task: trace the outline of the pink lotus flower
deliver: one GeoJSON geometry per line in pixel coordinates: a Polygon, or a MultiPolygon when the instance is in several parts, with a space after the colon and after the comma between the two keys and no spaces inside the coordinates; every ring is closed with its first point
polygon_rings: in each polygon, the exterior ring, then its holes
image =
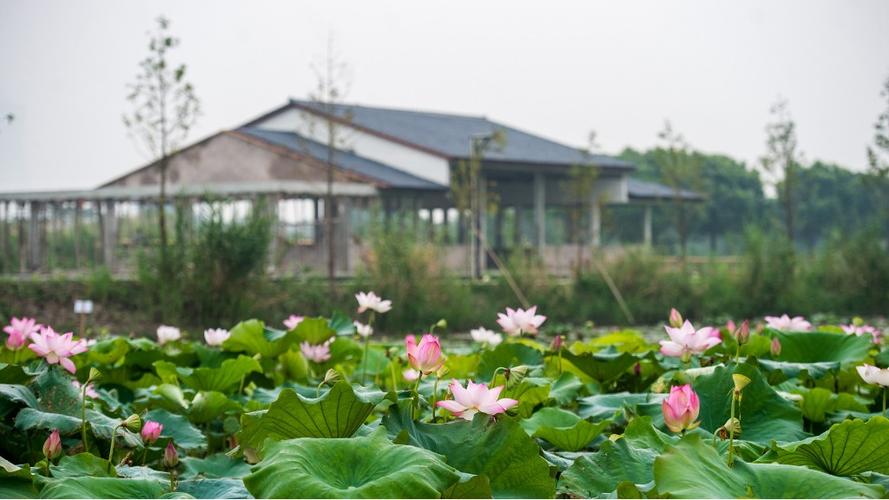
{"type": "Polygon", "coordinates": [[[665,326],[665,329],[671,340],[664,340],[660,341],[662,355],[673,357],[680,357],[686,362],[692,354],[699,354],[721,343],[721,338],[718,330],[711,327],[705,327],[696,331],[692,324],[687,319],[681,328],[676,328],[665,326]]]}
{"type": "Polygon", "coordinates": [[[354,320],[353,324],[356,329],[357,334],[364,338],[371,336],[373,334],[373,330],[372,326],[368,324],[364,324],[354,320]]]}
{"type": "Polygon", "coordinates": [[[62,449],[60,437],[58,430],[53,430],[50,435],[46,440],[43,446],[43,453],[47,460],[51,461],[53,460],[62,454],[62,449]]]}
{"type": "Polygon", "coordinates": [[[74,355],[85,352],[87,348],[86,340],[82,339],[74,341],[72,331],[61,335],[57,334],[51,327],[43,327],[39,334],[32,334],[32,342],[28,347],[39,356],[43,358],[49,364],[59,364],[71,373],[76,373],[76,366],[69,358],[74,355]]]}
{"type": "Polygon", "coordinates": [[[420,372],[416,370],[412,369],[405,369],[403,372],[403,376],[406,381],[410,382],[414,382],[418,380],[420,376],[420,372]]]}
{"type": "Polygon", "coordinates": [[[870,325],[859,325],[852,324],[848,325],[841,325],[841,327],[846,334],[858,336],[866,335],[871,335],[875,344],[880,344],[882,340],[882,331],[877,328],[870,325]]]}
{"type": "Polygon", "coordinates": [[[160,436],[163,430],[163,424],[155,421],[149,420],[145,421],[141,430],[141,436],[144,442],[148,444],[153,444],[160,436]]]}
{"type": "Polygon", "coordinates": [[[410,335],[406,336],[405,341],[409,364],[416,370],[425,375],[435,372],[441,367],[444,361],[442,356],[441,347],[438,338],[430,334],[426,334],[422,338],[419,344],[417,344],[414,336],[410,335]]]}
{"type": "Polygon", "coordinates": [[[881,369],[875,366],[864,364],[856,368],[860,376],[866,383],[879,385],[883,387],[889,387],[889,368],[885,368],[881,369]]]}
{"type": "MultiPolygon", "coordinates": [[[[86,385],[85,391],[85,395],[90,398],[94,399],[99,397],[99,395],[94,389],[94,385],[91,383],[86,385]]],[[[83,386],[80,382],[76,380],[72,380],[72,386],[76,388],[80,392],[83,386]]]]}
{"type": "Polygon", "coordinates": [[[470,330],[470,334],[473,340],[478,343],[485,344],[492,347],[499,345],[503,339],[502,335],[483,327],[470,330]]]}
{"type": "Polygon", "coordinates": [[[539,328],[547,318],[544,316],[536,314],[537,306],[533,306],[527,310],[519,309],[514,310],[510,308],[506,308],[506,313],[498,313],[497,323],[500,325],[504,332],[511,336],[517,336],[523,333],[533,334],[537,334],[539,328]]]}
{"type": "Polygon", "coordinates": [[[669,395],[662,403],[662,410],[665,423],[672,432],[679,432],[696,428],[700,423],[695,421],[699,415],[700,407],[700,402],[698,396],[693,390],[689,384],[681,386],[676,386],[672,387],[669,395]]]}
{"type": "Polygon", "coordinates": [[[283,321],[283,324],[290,330],[295,328],[304,320],[304,316],[292,315],[283,321]]]}
{"type": "Polygon", "coordinates": [[[227,330],[219,328],[215,329],[209,329],[205,330],[204,335],[205,340],[208,345],[213,346],[219,346],[223,344],[230,336],[230,332],[227,330]]]}
{"type": "Polygon", "coordinates": [[[812,327],[811,323],[807,321],[801,316],[790,317],[786,314],[779,317],[771,316],[767,316],[764,318],[768,327],[778,330],[790,332],[805,331],[810,331],[812,327]]]}
{"type": "Polygon", "coordinates": [[[329,342],[321,343],[323,344],[314,345],[307,342],[302,342],[300,345],[300,351],[305,358],[316,363],[321,363],[330,359],[331,355],[330,353],[329,342]]]}
{"type": "Polygon", "coordinates": [[[2,330],[8,334],[5,344],[7,348],[14,350],[20,349],[26,344],[33,334],[36,334],[43,326],[36,323],[35,319],[24,317],[20,319],[13,317],[9,325],[5,326],[2,330]]]}
{"type": "Polygon", "coordinates": [[[358,302],[359,306],[357,310],[359,314],[369,310],[379,313],[384,313],[391,310],[391,300],[383,300],[373,292],[360,292],[354,296],[358,302]]]}
{"type": "Polygon", "coordinates": [[[179,328],[171,326],[164,325],[160,325],[157,329],[156,333],[157,335],[157,341],[160,345],[164,345],[168,342],[179,340],[181,337],[181,332],[179,328]]]}
{"type": "Polygon", "coordinates": [[[469,380],[465,389],[457,380],[453,380],[449,386],[449,390],[454,395],[454,400],[446,400],[438,401],[436,405],[445,409],[456,416],[470,421],[475,414],[479,412],[491,415],[496,415],[505,412],[518,404],[517,400],[508,398],[498,399],[504,386],[500,386],[490,389],[484,384],[476,384],[469,380]]]}

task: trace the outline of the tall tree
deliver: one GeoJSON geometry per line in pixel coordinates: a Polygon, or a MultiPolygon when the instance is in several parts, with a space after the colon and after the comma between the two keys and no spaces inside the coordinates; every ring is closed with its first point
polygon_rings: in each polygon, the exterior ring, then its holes
{"type": "Polygon", "coordinates": [[[326,190],[324,206],[324,221],[327,244],[328,278],[330,289],[333,294],[336,274],[336,246],[334,236],[337,212],[333,189],[335,174],[335,157],[338,149],[344,148],[348,141],[348,125],[351,120],[351,112],[343,106],[350,86],[349,67],[337,50],[333,36],[328,34],[326,53],[311,66],[316,78],[315,88],[309,93],[309,98],[321,115],[309,112],[303,113],[303,124],[307,128],[306,133],[309,137],[322,138],[326,146],[326,190]]]}
{"type": "Polygon", "coordinates": [[[873,144],[867,148],[867,153],[870,172],[877,182],[872,183],[872,188],[876,189],[884,217],[886,234],[889,238],[889,77],[887,77],[880,94],[886,101],[886,108],[878,117],[874,125],[874,131],[873,144]]]}
{"type": "Polygon", "coordinates": [[[169,272],[166,212],[167,193],[166,188],[169,158],[185,140],[200,113],[200,102],[195,93],[193,85],[186,80],[186,64],[173,64],[170,58],[170,52],[180,45],[180,40],[169,32],[170,21],[161,15],[156,20],[155,30],[149,33],[148,54],[139,64],[140,70],[132,84],[128,85],[129,91],[127,98],[133,108],[131,112],[122,116],[131,136],[145,148],[158,167],[159,173],[158,227],[160,238],[160,264],[162,276],[168,278],[169,272]]]}
{"type": "Polygon", "coordinates": [[[685,200],[683,191],[695,188],[700,178],[700,162],[691,152],[688,144],[680,133],[674,130],[670,122],[666,120],[664,128],[657,136],[664,143],[656,149],[655,156],[660,167],[662,182],[671,188],[676,229],[679,237],[680,247],[680,256],[686,257],[691,215],[693,210],[685,200]]]}
{"type": "Polygon", "coordinates": [[[770,112],[772,116],[772,121],[766,125],[767,138],[766,143],[767,149],[766,153],[761,159],[762,166],[775,180],[776,186],[780,188],[779,199],[782,205],[787,236],[790,241],[794,241],[795,191],[796,184],[795,176],[801,162],[796,135],[796,126],[790,115],[788,101],[782,98],[772,105],[770,112]]]}

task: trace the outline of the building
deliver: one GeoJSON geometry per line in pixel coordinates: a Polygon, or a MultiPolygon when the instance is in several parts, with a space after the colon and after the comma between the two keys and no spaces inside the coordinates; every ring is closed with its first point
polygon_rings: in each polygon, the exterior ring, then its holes
{"type": "MultiPolygon", "coordinates": [[[[174,203],[198,214],[206,202],[224,196],[233,215],[249,203],[265,202],[276,220],[270,261],[273,273],[326,272],[328,236],[334,239],[336,273],[341,276],[353,275],[368,252],[372,223],[405,229],[442,247],[443,262],[454,271],[476,274],[486,271],[494,258],[517,252],[536,252],[554,274],[566,274],[601,241],[601,214],[604,207],[636,203],[646,206],[639,229],[645,244],[651,244],[651,204],[678,197],[699,201],[701,195],[631,178],[635,166],[613,157],[589,153],[482,117],[349,105],[329,105],[297,100],[291,101],[233,130],[222,131],[178,151],[168,161],[168,192],[174,203]],[[323,222],[329,163],[333,165],[334,232],[327,236],[323,222]],[[335,148],[327,147],[330,129],[335,130],[335,148]],[[475,165],[479,175],[465,176],[467,165],[475,165]],[[467,183],[454,183],[455,179],[472,179],[467,183]]],[[[78,239],[88,212],[97,228],[92,261],[123,271],[132,263],[128,250],[147,236],[127,233],[126,226],[156,210],[160,167],[154,162],[119,177],[91,191],[0,194],[4,227],[0,249],[16,238],[20,273],[46,270],[53,226],[71,227],[78,255],[74,267],[82,267],[78,239]],[[14,225],[18,237],[9,236],[14,225]]]]}

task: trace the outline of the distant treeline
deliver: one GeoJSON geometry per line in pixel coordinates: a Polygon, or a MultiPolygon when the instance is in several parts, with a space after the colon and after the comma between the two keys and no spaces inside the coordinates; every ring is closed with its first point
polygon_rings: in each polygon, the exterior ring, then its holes
{"type": "MultiPolygon", "coordinates": [[[[745,231],[753,227],[769,234],[783,232],[784,181],[779,182],[775,188],[778,197],[765,197],[765,184],[758,170],[728,156],[692,151],[686,161],[697,165],[696,174],[682,182],[680,187],[704,194],[707,198],[703,203],[685,203],[682,208],[688,215],[688,253],[702,255],[711,254],[740,254],[743,250],[745,231]]],[[[886,195],[878,191],[887,185],[874,174],[853,172],[837,165],[816,161],[807,165],[800,165],[794,170],[793,201],[795,221],[794,246],[799,250],[812,250],[827,243],[832,236],[850,236],[863,229],[873,229],[883,235],[889,234],[889,222],[880,206],[886,195]]],[[[654,243],[661,252],[675,253],[679,252],[679,237],[676,227],[675,212],[678,208],[674,203],[664,202],[654,209],[654,243]]],[[[636,178],[664,183],[662,149],[651,149],[643,152],[627,148],[619,156],[637,165],[636,178]]],[[[639,238],[638,224],[630,220],[639,218],[631,206],[624,210],[612,210],[609,218],[605,220],[606,232],[621,241],[632,241],[639,238]]]]}

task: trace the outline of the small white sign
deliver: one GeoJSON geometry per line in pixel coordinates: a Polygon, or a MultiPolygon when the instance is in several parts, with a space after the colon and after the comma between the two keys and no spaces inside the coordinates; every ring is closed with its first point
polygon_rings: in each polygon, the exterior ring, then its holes
{"type": "Polygon", "coordinates": [[[74,307],[74,312],[77,314],[92,314],[93,310],[93,302],[90,300],[75,300],[74,307]]]}

